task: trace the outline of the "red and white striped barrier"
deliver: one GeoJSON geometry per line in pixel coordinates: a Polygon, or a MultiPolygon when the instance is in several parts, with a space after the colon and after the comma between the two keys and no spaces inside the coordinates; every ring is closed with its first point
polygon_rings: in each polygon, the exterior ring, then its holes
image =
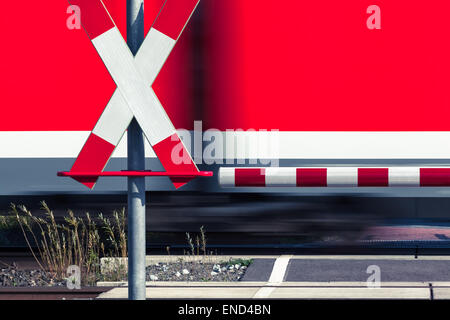
{"type": "MultiPolygon", "coordinates": [[[[198,169],[183,144],[160,102],[151,87],[200,0],[167,0],[136,56],[134,57],[108,13],[101,0],[69,0],[70,4],[79,6],[81,10],[81,22],[98,53],[106,66],[116,84],[117,88],[80,153],[70,172],[101,172],[104,168],[134,116],[137,120],[154,151],[166,171],[177,172],[198,172],[198,169]],[[171,154],[176,150],[176,155],[182,155],[184,159],[178,159],[171,154]]],[[[78,178],[76,179],[92,189],[98,177],[78,178]]],[[[174,187],[179,188],[187,182],[173,181],[174,187]]]]}
{"type": "Polygon", "coordinates": [[[222,187],[450,187],[450,167],[431,168],[407,167],[372,168],[342,167],[312,168],[307,167],[301,168],[290,167],[278,168],[273,167],[263,168],[230,168],[224,167],[219,169],[219,182],[222,187]]]}

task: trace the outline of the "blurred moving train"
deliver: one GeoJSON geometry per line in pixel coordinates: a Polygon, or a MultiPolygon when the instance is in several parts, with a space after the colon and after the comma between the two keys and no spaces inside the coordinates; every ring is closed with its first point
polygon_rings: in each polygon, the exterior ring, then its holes
{"type": "MultiPolygon", "coordinates": [[[[222,166],[446,166],[450,161],[450,102],[448,75],[450,71],[450,45],[447,39],[450,27],[446,22],[450,6],[449,1],[439,0],[427,5],[412,5],[410,1],[382,2],[378,5],[380,28],[368,29],[368,20],[373,18],[370,1],[336,1],[202,0],[186,29],[153,86],[173,123],[184,135],[201,169],[215,171],[216,177],[197,179],[175,193],[167,178],[147,179],[148,200],[154,211],[150,210],[149,229],[163,231],[197,229],[199,225],[209,223],[211,231],[285,231],[306,226],[304,222],[312,216],[318,221],[360,228],[379,218],[447,219],[450,207],[448,190],[444,188],[419,189],[358,188],[338,189],[297,188],[264,188],[222,189],[217,183],[217,169],[222,166]]],[[[49,198],[60,208],[81,206],[102,208],[125,203],[126,180],[122,178],[101,178],[93,191],[71,179],[57,177],[55,172],[69,169],[115,89],[115,85],[83,30],[69,30],[66,25],[68,1],[60,0],[42,3],[26,0],[18,24],[14,3],[0,3],[0,24],[6,49],[0,56],[2,105],[0,121],[0,202],[4,211],[11,199],[29,202],[49,198]]],[[[125,0],[104,0],[105,4],[126,39],[125,0]]],[[[126,136],[125,136],[105,170],[126,170],[126,136]]],[[[165,0],[145,0],[146,32],[150,28],[165,0]]],[[[163,170],[150,145],[146,145],[147,169],[163,170]]],[[[309,230],[319,229],[312,222],[309,230]]]]}

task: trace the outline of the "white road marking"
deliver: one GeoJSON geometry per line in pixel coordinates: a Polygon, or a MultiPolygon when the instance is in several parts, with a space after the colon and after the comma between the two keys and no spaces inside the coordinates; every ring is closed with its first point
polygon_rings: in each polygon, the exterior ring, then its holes
{"type": "Polygon", "coordinates": [[[283,282],[284,278],[287,268],[289,262],[293,255],[282,255],[275,261],[274,266],[271,275],[269,279],[269,283],[279,283],[283,282]]]}
{"type": "Polygon", "coordinates": [[[253,298],[260,299],[268,298],[274,291],[276,286],[280,285],[284,280],[288,264],[293,255],[282,255],[277,258],[274,264],[268,283],[263,287],[259,289],[253,297],[253,298]]]}

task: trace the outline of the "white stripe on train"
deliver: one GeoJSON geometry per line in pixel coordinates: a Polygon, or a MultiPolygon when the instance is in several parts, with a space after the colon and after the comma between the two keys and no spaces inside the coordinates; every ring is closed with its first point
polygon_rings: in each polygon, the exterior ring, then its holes
{"type": "MultiPolygon", "coordinates": [[[[336,132],[295,132],[268,132],[264,133],[254,132],[222,132],[224,147],[223,158],[234,160],[230,165],[238,164],[235,159],[271,159],[274,155],[281,160],[299,159],[303,160],[314,159],[348,160],[356,164],[361,160],[368,159],[415,160],[416,164],[423,160],[431,160],[440,161],[441,165],[445,166],[450,158],[450,148],[443,145],[450,142],[450,132],[393,132],[389,133],[369,132],[348,133],[336,132]],[[277,153],[275,154],[266,148],[256,149],[246,149],[245,146],[255,139],[259,140],[262,144],[270,145],[271,141],[270,135],[276,135],[279,140],[277,153]],[[228,148],[227,141],[234,140],[234,149],[228,148]],[[344,158],[341,148],[351,149],[344,158]],[[364,144],[365,139],[372,141],[370,145],[364,144]]],[[[0,158],[65,158],[75,158],[89,135],[90,131],[50,131],[0,131],[0,158]]],[[[114,152],[114,156],[126,156],[126,136],[124,136],[114,152]]],[[[149,145],[145,142],[149,149],[147,155],[154,158],[154,154],[149,145]]],[[[210,141],[203,141],[203,148],[211,143],[210,141]]],[[[184,128],[179,134],[183,137],[184,128]]],[[[193,155],[195,150],[189,150],[193,155]]],[[[250,164],[247,160],[244,164],[250,164]]],[[[74,127],[73,123],[68,125],[74,127]]],[[[196,145],[192,144],[192,148],[196,145]]]]}

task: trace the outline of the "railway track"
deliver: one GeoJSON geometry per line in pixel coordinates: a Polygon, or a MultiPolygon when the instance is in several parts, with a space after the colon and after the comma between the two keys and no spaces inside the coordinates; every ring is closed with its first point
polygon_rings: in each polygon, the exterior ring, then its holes
{"type": "MultiPolygon", "coordinates": [[[[259,240],[261,241],[226,244],[226,241],[209,244],[207,247],[208,253],[221,255],[238,255],[249,254],[266,255],[291,254],[306,255],[336,254],[346,255],[350,254],[367,255],[450,255],[450,240],[394,240],[390,241],[382,240],[371,240],[345,243],[321,242],[309,242],[285,243],[272,241],[263,237],[259,240]]],[[[19,248],[0,248],[0,261],[4,264],[9,264],[16,263],[19,268],[24,269],[34,269],[39,267],[27,247],[19,248]]],[[[167,241],[161,242],[154,241],[150,243],[148,240],[146,254],[149,255],[168,255],[167,249],[170,248],[170,254],[177,255],[188,254],[191,250],[188,244],[184,244],[183,233],[178,241],[171,242],[167,241]]]]}

